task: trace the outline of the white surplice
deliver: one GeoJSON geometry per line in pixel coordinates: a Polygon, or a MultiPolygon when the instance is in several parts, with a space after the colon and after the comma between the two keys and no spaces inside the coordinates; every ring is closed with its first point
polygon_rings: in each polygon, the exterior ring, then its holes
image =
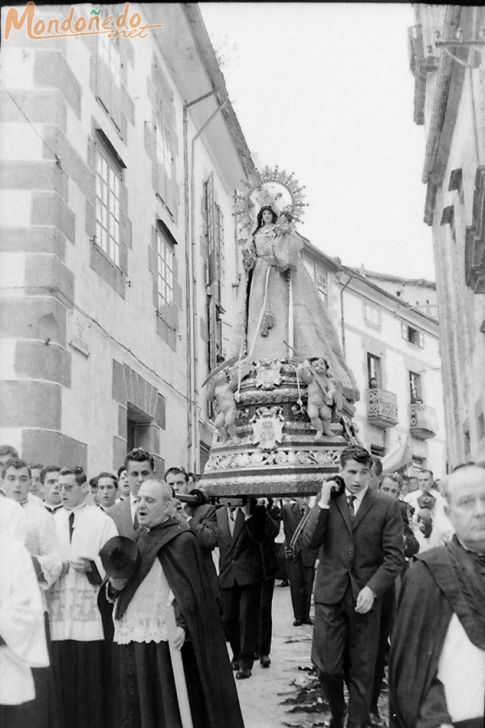
{"type": "Polygon", "coordinates": [[[0,490],[0,534],[6,538],[12,538],[24,544],[25,539],[25,518],[21,506],[16,502],[8,497],[0,490]]]}
{"type": "MultiPolygon", "coordinates": [[[[97,604],[97,597],[99,586],[92,585],[84,572],[78,572],[71,565],[68,571],[47,592],[48,607],[52,641],[61,640],[89,641],[104,640],[104,635],[101,617],[97,604]]],[[[96,506],[86,504],[71,511],[63,508],[53,516],[56,527],[58,540],[63,563],[82,558],[94,561],[102,577],[105,575],[99,556],[100,550],[109,539],[118,534],[114,521],[96,506]],[[70,541],[69,516],[74,512],[74,527],[70,541]]]]}
{"type": "Polygon", "coordinates": [[[21,505],[25,519],[26,532],[25,545],[30,554],[36,557],[42,570],[42,577],[39,581],[45,610],[47,609],[45,596],[44,592],[59,578],[62,567],[62,559],[55,526],[54,517],[46,511],[41,501],[40,506],[29,496],[28,500],[21,505]]]}
{"type": "Polygon", "coordinates": [[[0,537],[0,636],[5,643],[0,646],[0,705],[18,705],[35,698],[35,691],[30,667],[47,667],[49,663],[45,634],[42,600],[33,565],[29,554],[24,545],[10,538],[0,537]]]}

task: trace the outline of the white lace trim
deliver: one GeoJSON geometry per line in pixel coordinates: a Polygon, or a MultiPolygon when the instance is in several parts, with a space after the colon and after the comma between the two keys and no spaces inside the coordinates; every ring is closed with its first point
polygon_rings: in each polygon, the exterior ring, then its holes
{"type": "Polygon", "coordinates": [[[115,632],[114,641],[119,644],[127,644],[131,642],[137,642],[142,643],[168,641],[165,624],[165,613],[162,617],[156,618],[152,617],[137,621],[136,623],[121,621],[115,625],[115,632]]]}

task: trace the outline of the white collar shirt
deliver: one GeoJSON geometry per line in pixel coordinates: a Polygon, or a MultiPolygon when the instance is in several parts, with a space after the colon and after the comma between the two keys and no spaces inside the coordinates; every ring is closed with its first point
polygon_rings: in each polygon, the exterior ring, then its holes
{"type": "Polygon", "coordinates": [[[364,497],[368,489],[368,485],[357,494],[355,494],[346,489],[345,492],[346,498],[348,502],[349,497],[353,496],[354,498],[353,504],[354,512],[354,516],[356,515],[360,507],[364,497]]]}
{"type": "Polygon", "coordinates": [[[138,505],[138,498],[131,493],[130,494],[129,498],[130,500],[130,505],[131,517],[132,523],[134,523],[138,505]]]}

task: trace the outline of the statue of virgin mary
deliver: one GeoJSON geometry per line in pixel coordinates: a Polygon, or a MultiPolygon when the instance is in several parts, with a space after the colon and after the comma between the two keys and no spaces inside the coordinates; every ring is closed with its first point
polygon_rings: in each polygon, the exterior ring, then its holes
{"type": "Polygon", "coordinates": [[[265,205],[259,210],[255,229],[245,242],[243,253],[243,271],[239,287],[237,307],[229,358],[249,362],[268,360],[300,360],[322,358],[327,361],[331,376],[340,386],[345,397],[351,401],[359,400],[359,392],[352,374],[344,360],[337,333],[313,281],[305,268],[302,254],[303,238],[296,232],[290,214],[283,212],[278,216],[273,205],[265,205]]]}

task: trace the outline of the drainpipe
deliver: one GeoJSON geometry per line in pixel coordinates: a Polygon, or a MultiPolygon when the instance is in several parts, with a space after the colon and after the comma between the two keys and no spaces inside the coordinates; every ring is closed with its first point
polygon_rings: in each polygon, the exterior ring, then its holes
{"type": "Polygon", "coordinates": [[[341,288],[340,294],[341,314],[341,328],[342,350],[344,360],[346,360],[346,343],[345,328],[344,305],[344,300],[343,295],[345,290],[355,275],[352,273],[349,277],[345,284],[341,288]]]}
{"type": "Polygon", "coordinates": [[[195,258],[194,205],[195,201],[194,166],[195,143],[207,126],[228,101],[228,96],[217,107],[194,136],[191,141],[190,168],[189,174],[188,109],[198,103],[217,93],[217,90],[213,90],[183,105],[184,176],[185,236],[186,289],[187,293],[186,321],[187,335],[187,388],[188,410],[187,424],[188,440],[188,461],[190,470],[197,472],[200,461],[197,445],[198,415],[197,367],[198,359],[197,332],[196,328],[197,320],[196,272],[194,262],[195,258]]]}

